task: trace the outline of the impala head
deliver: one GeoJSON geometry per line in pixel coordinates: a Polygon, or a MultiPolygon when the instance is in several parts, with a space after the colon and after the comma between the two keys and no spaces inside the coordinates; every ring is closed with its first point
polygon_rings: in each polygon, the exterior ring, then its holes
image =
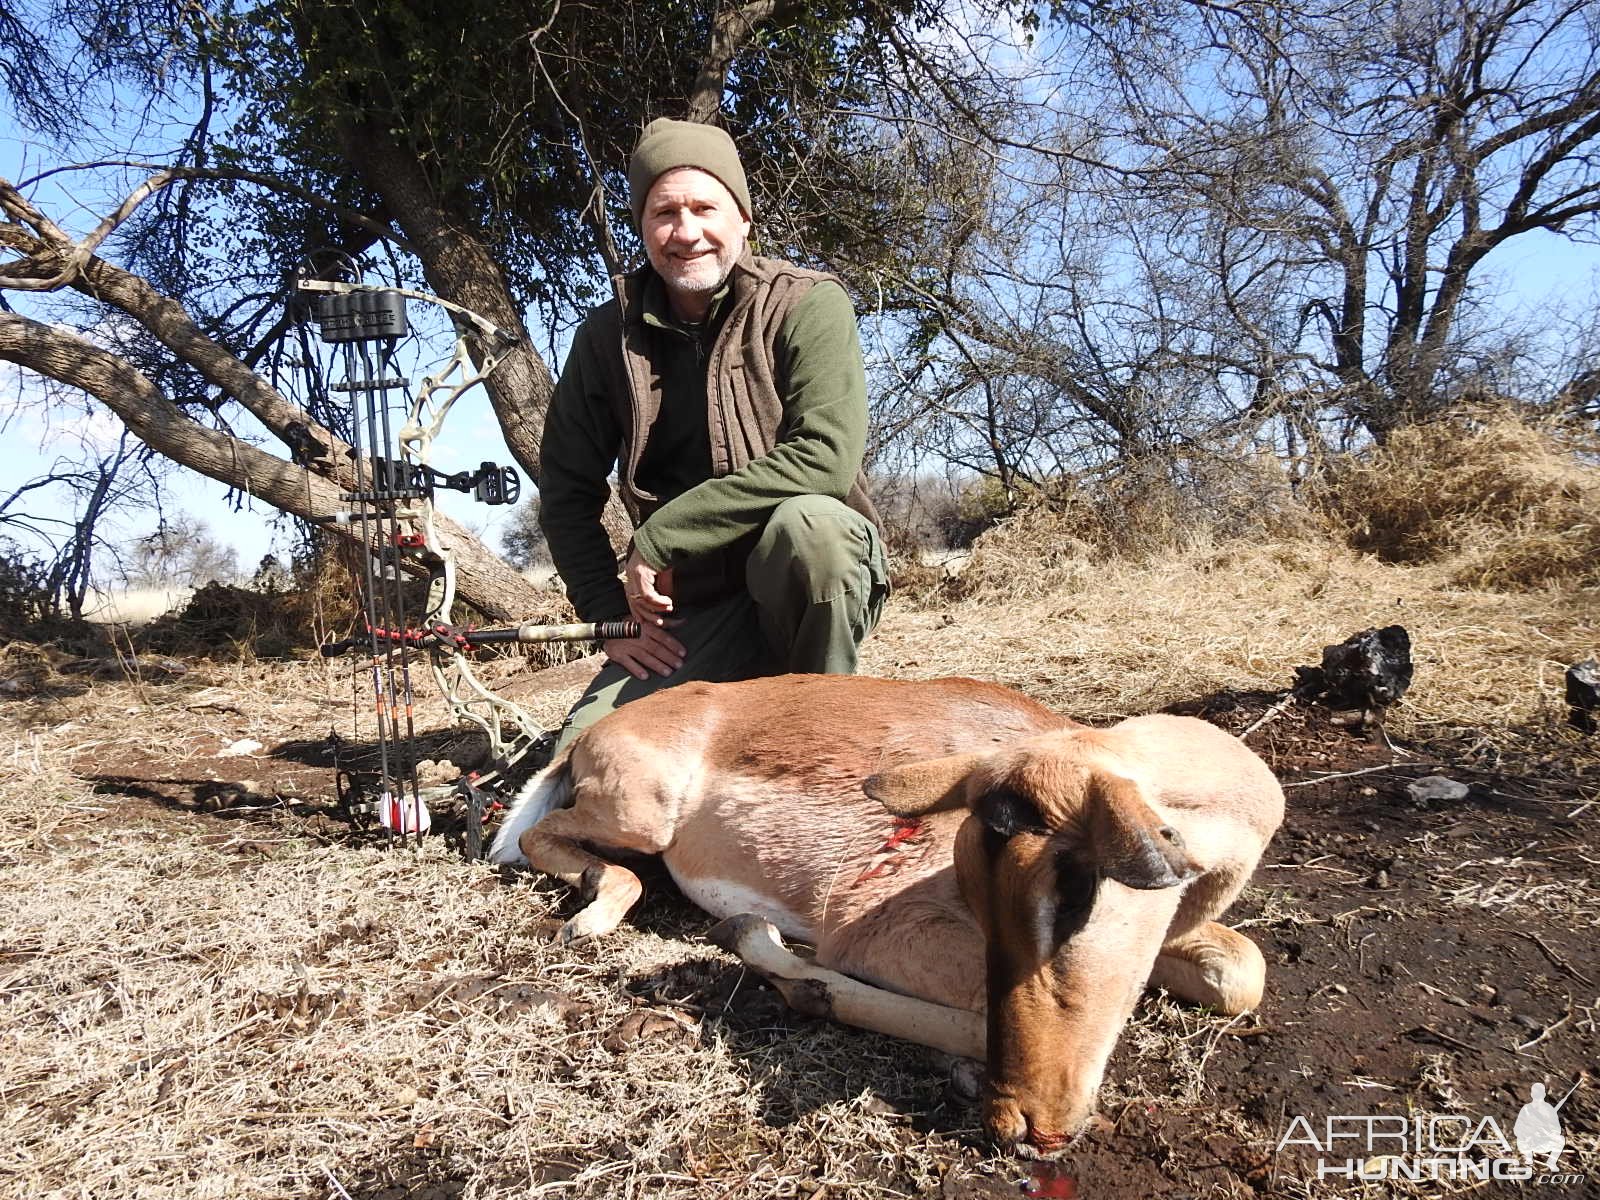
{"type": "Polygon", "coordinates": [[[894,768],[866,780],[865,791],[893,814],[912,816],[964,807],[970,812],[956,839],[955,860],[962,895],[986,934],[989,1050],[984,1123],[995,1140],[1047,1152],[1061,1148],[1091,1114],[1105,1062],[1151,964],[1107,963],[1101,950],[1078,937],[1105,898],[1104,880],[1142,891],[1180,886],[1200,873],[1178,832],[1155,814],[1133,779],[1117,773],[1116,762],[1094,745],[1091,731],[1075,730],[1047,734],[1002,751],[937,759],[894,768]]]}

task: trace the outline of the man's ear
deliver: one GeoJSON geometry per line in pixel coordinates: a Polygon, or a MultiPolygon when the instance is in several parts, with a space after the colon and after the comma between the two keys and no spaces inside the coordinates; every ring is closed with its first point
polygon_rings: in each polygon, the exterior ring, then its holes
{"type": "Polygon", "coordinates": [[[865,780],[861,786],[867,796],[877,801],[893,815],[910,817],[945,811],[961,806],[965,801],[964,781],[985,755],[973,753],[928,760],[889,769],[865,780]]]}

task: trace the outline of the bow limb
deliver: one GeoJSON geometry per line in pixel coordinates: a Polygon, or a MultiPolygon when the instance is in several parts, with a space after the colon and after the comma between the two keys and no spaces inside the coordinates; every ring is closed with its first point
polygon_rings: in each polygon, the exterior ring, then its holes
{"type": "Polygon", "coordinates": [[[466,370],[472,362],[465,331],[458,322],[453,356],[442,368],[422,380],[406,422],[399,432],[398,441],[403,453],[421,465],[430,465],[432,440],[437,437],[456,400],[487,377],[503,359],[504,350],[491,349],[473,371],[466,370]],[[435,392],[445,392],[441,400],[435,401],[435,392]],[[459,369],[461,378],[452,382],[451,378],[459,369]]]}

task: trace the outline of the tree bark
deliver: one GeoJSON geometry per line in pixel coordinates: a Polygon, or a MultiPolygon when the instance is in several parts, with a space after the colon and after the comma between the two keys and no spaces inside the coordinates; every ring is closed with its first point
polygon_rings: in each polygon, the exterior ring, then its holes
{"type": "Polygon", "coordinates": [[[433,292],[482,316],[517,339],[517,344],[483,383],[513,456],[536,485],[539,478],[539,442],[554,385],[552,372],[532,346],[500,265],[477,232],[444,205],[416,158],[399,145],[379,120],[341,123],[341,150],[365,183],[374,190],[411,243],[433,292]]]}
{"type": "Polygon", "coordinates": [[[781,22],[799,10],[800,6],[785,0],[751,0],[751,2],[722,9],[714,19],[710,40],[687,103],[686,120],[699,123],[710,123],[719,115],[728,71],[733,61],[760,25],[781,22]]]}

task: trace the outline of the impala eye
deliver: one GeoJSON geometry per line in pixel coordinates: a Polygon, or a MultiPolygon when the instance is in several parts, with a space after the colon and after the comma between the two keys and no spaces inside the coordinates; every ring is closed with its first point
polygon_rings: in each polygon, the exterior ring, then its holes
{"type": "Polygon", "coordinates": [[[1056,859],[1056,885],[1058,905],[1054,925],[1054,932],[1058,945],[1068,940],[1084,927],[1092,911],[1100,880],[1100,874],[1094,866],[1079,860],[1073,853],[1061,853],[1056,859]]]}

